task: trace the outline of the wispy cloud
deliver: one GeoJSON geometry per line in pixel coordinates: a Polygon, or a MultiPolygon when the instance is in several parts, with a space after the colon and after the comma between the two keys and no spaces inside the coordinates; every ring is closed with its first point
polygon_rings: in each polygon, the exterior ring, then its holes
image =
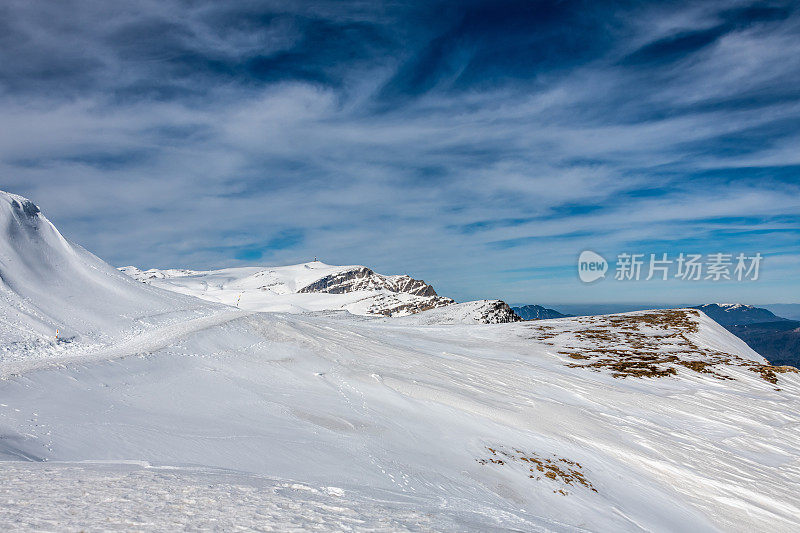
{"type": "MultiPolygon", "coordinates": [[[[0,187],[33,197],[69,237],[117,265],[213,267],[255,262],[284,264],[318,256],[332,263],[364,262],[380,270],[418,274],[457,298],[502,297],[515,301],[640,300],[640,285],[585,289],[571,273],[576,256],[585,247],[612,254],[634,246],[657,253],[688,244],[706,254],[727,247],[789,256],[767,272],[758,301],[786,299],[787,287],[796,289],[800,196],[800,15],[792,4],[653,3],[624,8],[593,2],[466,2],[462,3],[304,2],[240,3],[141,1],[121,5],[102,2],[62,2],[48,5],[12,0],[0,6],[0,187]],[[541,273],[561,272],[544,284],[541,273]]],[[[732,300],[741,286],[706,286],[692,298],[732,300]]]]}

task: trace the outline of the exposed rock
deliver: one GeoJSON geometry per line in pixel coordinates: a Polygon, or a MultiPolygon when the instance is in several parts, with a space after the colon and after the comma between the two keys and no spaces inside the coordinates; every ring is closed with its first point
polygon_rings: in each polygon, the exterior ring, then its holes
{"type": "Polygon", "coordinates": [[[434,297],[438,295],[431,285],[427,285],[424,281],[415,279],[407,275],[401,275],[387,276],[378,274],[366,267],[357,267],[350,270],[325,276],[302,288],[298,292],[303,293],[318,292],[336,294],[342,294],[360,290],[379,290],[384,289],[393,292],[401,292],[419,296],[434,297]]]}
{"type": "Polygon", "coordinates": [[[500,300],[480,300],[462,303],[454,303],[397,320],[426,325],[471,324],[493,324],[517,322],[523,321],[506,303],[500,300]]]}

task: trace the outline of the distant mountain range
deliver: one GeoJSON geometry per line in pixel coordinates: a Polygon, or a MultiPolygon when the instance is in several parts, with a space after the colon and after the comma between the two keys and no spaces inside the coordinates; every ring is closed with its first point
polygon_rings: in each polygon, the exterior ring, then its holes
{"type": "Polygon", "coordinates": [[[800,368],[800,321],[796,321],[777,316],[772,312],[766,309],[742,304],[707,304],[696,307],[743,340],[752,348],[775,365],[790,365],[800,368]]]}
{"type": "Polygon", "coordinates": [[[778,321],[724,326],[731,332],[743,340],[752,348],[775,365],[788,365],[800,368],[800,321],[782,319],[778,321]]]}
{"type": "Polygon", "coordinates": [[[562,314],[558,311],[538,305],[524,305],[510,308],[523,320],[538,320],[560,318],[566,317],[571,315],[562,314]]]}
{"type": "Polygon", "coordinates": [[[740,325],[767,322],[774,322],[788,320],[777,316],[772,312],[766,309],[738,303],[736,304],[713,303],[711,304],[705,304],[693,307],[702,311],[711,318],[723,326],[734,325],[740,325]]]}

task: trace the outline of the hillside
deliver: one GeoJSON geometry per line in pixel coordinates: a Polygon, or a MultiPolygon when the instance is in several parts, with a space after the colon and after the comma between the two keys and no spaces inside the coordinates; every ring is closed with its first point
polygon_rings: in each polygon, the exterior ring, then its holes
{"type": "MultiPolygon", "coordinates": [[[[17,327],[42,343],[14,353],[17,337],[2,336],[0,366],[0,527],[4,530],[177,530],[260,528],[277,530],[620,531],[792,531],[800,528],[800,452],[800,376],[794,368],[773,366],[696,308],[648,311],[603,316],[486,324],[484,313],[511,312],[499,301],[450,304],[403,317],[357,316],[343,310],[290,313],[231,308],[135,282],[68,242],[32,207],[9,195],[10,227],[4,250],[28,262],[2,263],[5,311],[20,302],[50,315],[6,314],[3,328],[17,327]],[[50,327],[49,319],[75,331],[75,339],[56,351],[34,327],[50,327]],[[57,278],[48,293],[36,285],[57,278]],[[79,258],[68,264],[70,250],[79,258]]],[[[290,298],[337,298],[374,290],[370,274],[351,277],[351,268],[325,266],[292,272],[266,268],[213,274],[223,287],[206,290],[223,302],[252,282],[258,294],[285,291],[290,298]],[[359,285],[352,293],[299,292],[304,287],[336,291],[345,284],[359,285]]],[[[212,284],[212,274],[184,273],[161,280],[190,280],[212,284]]]]}
{"type": "Polygon", "coordinates": [[[800,367],[800,322],[777,316],[767,309],[741,304],[706,304],[697,307],[734,334],[743,340],[753,349],[766,358],[773,364],[800,367]]]}
{"type": "Polygon", "coordinates": [[[125,336],[134,335],[161,325],[209,315],[215,313],[215,306],[190,298],[179,296],[134,282],[81,247],[67,241],[30,200],[0,191],[0,335],[3,341],[0,350],[0,360],[28,359],[48,353],[61,353],[91,346],[101,346],[125,336]]]}
{"type": "MultiPolygon", "coordinates": [[[[50,468],[4,468],[4,486],[31,488],[5,493],[6,508],[29,500],[29,490],[67,495],[77,481],[102,510],[115,501],[113,516],[169,516],[188,524],[258,508],[272,509],[268,523],[307,524],[317,519],[334,527],[357,517],[356,529],[393,524],[392,530],[435,524],[436,528],[484,530],[491,527],[555,531],[579,527],[594,531],[757,529],[788,530],[798,527],[799,500],[788,487],[798,481],[799,375],[771,366],[703,314],[682,310],[493,325],[422,325],[307,315],[253,314],[193,333],[142,358],[130,357],[26,374],[1,384],[4,407],[0,413],[5,458],[47,459],[50,468]],[[213,500],[189,515],[176,511],[183,493],[213,500]],[[162,465],[204,465],[160,470],[162,465]],[[163,494],[167,507],[147,494],[163,494]],[[253,493],[253,485],[276,488],[253,493]]],[[[66,509],[55,505],[42,510],[42,516],[57,516],[66,509]]]]}
{"type": "Polygon", "coordinates": [[[480,300],[446,306],[421,312],[411,316],[396,319],[392,321],[405,324],[434,325],[463,324],[497,324],[518,322],[522,320],[506,303],[500,300],[480,300]]]}

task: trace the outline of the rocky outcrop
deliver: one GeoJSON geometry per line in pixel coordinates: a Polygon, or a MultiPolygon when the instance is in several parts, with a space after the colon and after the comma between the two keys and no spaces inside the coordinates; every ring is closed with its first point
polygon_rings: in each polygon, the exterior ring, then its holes
{"type": "Polygon", "coordinates": [[[366,267],[356,267],[349,270],[325,276],[302,288],[297,292],[304,293],[317,292],[335,294],[342,294],[362,290],[379,290],[384,289],[393,292],[400,292],[418,296],[431,297],[438,296],[432,286],[406,275],[385,276],[377,273],[366,267]]]}
{"type": "Polygon", "coordinates": [[[461,303],[454,303],[401,318],[395,320],[402,322],[425,325],[477,324],[496,324],[518,322],[523,321],[506,303],[500,300],[480,300],[461,303]]]}
{"type": "Polygon", "coordinates": [[[481,323],[492,324],[518,322],[522,321],[523,319],[513,311],[509,305],[500,300],[489,300],[484,307],[480,310],[479,319],[481,323]]]}
{"type": "Polygon", "coordinates": [[[327,275],[299,289],[297,293],[316,293],[343,294],[361,291],[381,291],[373,297],[374,302],[369,306],[368,313],[389,317],[408,315],[456,303],[450,298],[438,296],[433,287],[421,280],[415,279],[407,275],[381,275],[366,267],[359,266],[351,269],[327,275]]]}
{"type": "Polygon", "coordinates": [[[426,298],[417,298],[411,301],[403,302],[397,302],[395,305],[385,302],[376,303],[369,311],[373,314],[377,314],[389,317],[396,316],[404,316],[418,313],[424,311],[456,304],[454,300],[444,297],[435,296],[426,298]]]}

